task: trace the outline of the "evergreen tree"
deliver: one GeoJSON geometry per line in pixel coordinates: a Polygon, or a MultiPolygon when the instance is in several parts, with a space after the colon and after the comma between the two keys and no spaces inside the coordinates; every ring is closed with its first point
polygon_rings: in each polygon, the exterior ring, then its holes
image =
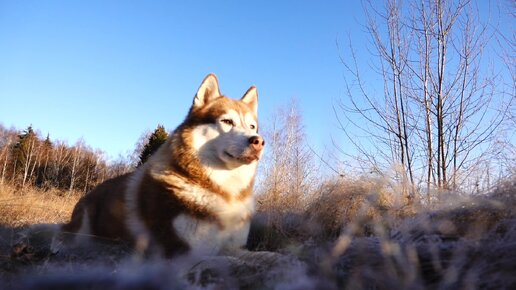
{"type": "Polygon", "coordinates": [[[156,152],[159,147],[167,140],[168,136],[168,134],[165,129],[163,125],[158,125],[158,126],[154,131],[149,137],[148,140],[143,148],[142,152],[140,154],[140,159],[138,163],[138,166],[142,165],[154,152],[156,152]]]}
{"type": "Polygon", "coordinates": [[[27,150],[28,144],[36,138],[36,134],[33,129],[31,124],[22,133],[18,135],[18,141],[16,145],[15,146],[16,151],[20,153],[25,153],[23,152],[27,150]]]}

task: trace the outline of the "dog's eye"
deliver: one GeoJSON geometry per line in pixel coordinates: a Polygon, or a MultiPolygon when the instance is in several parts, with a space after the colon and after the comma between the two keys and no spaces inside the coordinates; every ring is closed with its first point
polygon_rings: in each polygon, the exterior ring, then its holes
{"type": "Polygon", "coordinates": [[[254,130],[256,127],[254,124],[251,124],[250,127],[250,129],[254,130]]]}
{"type": "Polygon", "coordinates": [[[234,124],[233,120],[229,119],[222,119],[221,122],[228,125],[233,126],[234,126],[234,124]]]}

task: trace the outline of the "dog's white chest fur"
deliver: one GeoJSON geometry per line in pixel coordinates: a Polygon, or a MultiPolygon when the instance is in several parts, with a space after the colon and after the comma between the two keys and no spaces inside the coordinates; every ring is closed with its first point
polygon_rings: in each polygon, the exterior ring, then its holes
{"type": "Polygon", "coordinates": [[[172,221],[172,225],[180,238],[187,242],[194,253],[202,255],[212,255],[228,251],[232,251],[244,247],[246,243],[250,224],[250,217],[254,211],[254,202],[252,196],[245,200],[228,203],[219,200],[212,208],[216,210],[216,214],[219,219],[218,223],[210,220],[203,220],[184,214],[179,215],[172,221]]]}

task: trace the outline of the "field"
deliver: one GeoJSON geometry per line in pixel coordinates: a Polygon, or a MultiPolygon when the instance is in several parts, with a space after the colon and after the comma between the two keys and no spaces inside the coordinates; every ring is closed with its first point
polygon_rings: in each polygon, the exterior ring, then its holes
{"type": "Polygon", "coordinates": [[[254,218],[248,246],[251,251],[236,257],[202,257],[195,260],[172,261],[139,257],[122,245],[101,242],[64,249],[55,254],[49,250],[52,228],[48,225],[35,227],[27,234],[26,228],[31,225],[61,223],[67,220],[79,195],[54,191],[44,192],[33,189],[19,189],[5,185],[0,188],[0,289],[244,289],[516,289],[516,186],[513,181],[502,185],[487,195],[467,197],[450,194],[437,205],[431,207],[419,206],[397,206],[387,191],[367,183],[339,181],[320,188],[319,193],[302,202],[303,206],[293,207],[284,206],[293,202],[287,196],[273,204],[265,195],[258,198],[260,210],[254,218]]]}

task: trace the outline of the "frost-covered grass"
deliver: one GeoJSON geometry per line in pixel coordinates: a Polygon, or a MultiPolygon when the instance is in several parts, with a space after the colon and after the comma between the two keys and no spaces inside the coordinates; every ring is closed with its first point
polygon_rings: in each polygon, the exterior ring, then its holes
{"type": "MultiPolygon", "coordinates": [[[[59,213],[60,219],[51,220],[41,213],[29,210],[15,211],[20,214],[15,218],[10,218],[11,211],[3,211],[8,205],[2,200],[0,239],[0,289],[251,289],[516,289],[516,181],[502,184],[491,193],[479,196],[461,196],[448,193],[431,206],[417,205],[408,206],[388,190],[370,181],[344,181],[330,182],[301,202],[293,202],[291,197],[260,197],[259,212],[254,218],[248,246],[251,251],[235,257],[201,257],[176,260],[151,259],[139,257],[123,245],[99,243],[62,249],[58,254],[49,254],[49,232],[33,230],[29,239],[19,239],[20,225],[15,219],[38,222],[37,215],[42,215],[40,222],[62,222],[70,215],[59,213]],[[21,219],[25,212],[32,218],[21,219]]],[[[46,196],[41,193],[41,203],[35,209],[45,205],[46,196]]]]}

